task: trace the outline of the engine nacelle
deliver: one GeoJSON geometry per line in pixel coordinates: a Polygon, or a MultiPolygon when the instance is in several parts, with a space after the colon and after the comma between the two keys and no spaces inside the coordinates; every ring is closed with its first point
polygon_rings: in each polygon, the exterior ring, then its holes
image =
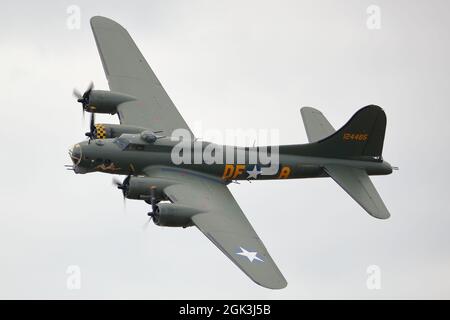
{"type": "Polygon", "coordinates": [[[193,225],[191,217],[201,212],[200,210],[183,205],[171,203],[159,203],[160,201],[173,200],[167,197],[164,192],[165,188],[173,184],[173,182],[170,182],[164,179],[145,177],[139,177],[129,176],[121,183],[117,183],[118,188],[122,190],[124,196],[129,199],[145,200],[147,203],[152,204],[152,193],[155,198],[154,205],[154,211],[150,214],[154,223],[159,226],[178,227],[187,227],[193,225]]]}
{"type": "Polygon", "coordinates": [[[123,188],[124,196],[129,199],[143,200],[150,201],[151,195],[151,188],[155,186],[155,195],[157,202],[163,200],[167,200],[165,195],[163,194],[162,190],[169,185],[170,182],[156,178],[142,177],[135,177],[131,176],[133,177],[126,178],[123,183],[123,188]]]}
{"type": "Polygon", "coordinates": [[[119,137],[123,134],[138,134],[146,130],[148,130],[147,129],[139,127],[123,125],[111,124],[95,124],[95,139],[105,139],[119,137]]]}
{"type": "Polygon", "coordinates": [[[117,113],[117,106],[124,102],[136,100],[136,98],[125,94],[111,91],[99,90],[92,90],[89,95],[87,107],[87,111],[95,113],[102,113],[113,114],[117,113]]]}
{"type": "Polygon", "coordinates": [[[191,218],[196,214],[200,213],[197,209],[177,204],[167,203],[163,203],[158,205],[152,217],[155,224],[159,226],[176,227],[188,227],[193,225],[191,218]]]}

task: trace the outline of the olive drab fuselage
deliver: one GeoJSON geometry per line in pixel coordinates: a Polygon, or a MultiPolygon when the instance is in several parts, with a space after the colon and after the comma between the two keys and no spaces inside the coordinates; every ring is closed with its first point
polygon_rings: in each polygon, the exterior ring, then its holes
{"type": "MultiPolygon", "coordinates": [[[[151,166],[165,166],[190,170],[208,174],[226,181],[237,180],[262,180],[324,177],[328,176],[323,167],[326,163],[343,164],[350,161],[352,165],[358,165],[358,160],[349,159],[321,158],[308,154],[310,145],[305,143],[303,155],[301,151],[303,145],[297,145],[296,154],[289,152],[289,146],[249,147],[235,147],[214,145],[206,142],[199,142],[185,143],[183,152],[190,155],[183,154],[183,159],[180,159],[180,152],[175,152],[175,148],[179,147],[181,141],[168,138],[159,139],[153,143],[130,143],[124,147],[116,139],[98,139],[90,141],[84,141],[76,144],[71,151],[76,173],[100,172],[124,175],[143,175],[145,169],[151,166]],[[210,150],[212,145],[217,154],[221,150],[221,156],[209,159],[205,151],[210,150]]],[[[380,160],[366,161],[359,161],[369,175],[377,175],[390,174],[393,170],[387,162],[380,160]]]]}

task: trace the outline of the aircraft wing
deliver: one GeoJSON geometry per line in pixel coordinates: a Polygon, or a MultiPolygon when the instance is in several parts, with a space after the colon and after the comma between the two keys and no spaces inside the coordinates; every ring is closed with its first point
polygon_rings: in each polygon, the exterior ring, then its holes
{"type": "Polygon", "coordinates": [[[202,212],[191,218],[195,226],[238,267],[255,282],[261,286],[273,289],[280,289],[286,287],[287,282],[270,256],[263,243],[256,233],[227,187],[221,180],[205,175],[184,170],[164,167],[155,170],[151,168],[145,172],[148,176],[165,179],[173,182],[163,191],[172,202],[195,208],[202,212]]]}
{"type": "Polygon", "coordinates": [[[310,143],[318,141],[323,139],[329,136],[335,132],[335,130],[329,122],[319,110],[309,107],[304,107],[301,109],[301,113],[307,135],[308,139],[310,143]]]}
{"type": "Polygon", "coordinates": [[[109,84],[110,90],[130,95],[137,98],[137,100],[121,104],[118,108],[118,113],[121,124],[132,125],[151,129],[155,131],[161,130],[164,135],[171,135],[172,131],[179,128],[186,129],[193,136],[191,131],[171,100],[131,37],[123,27],[114,21],[104,17],[98,16],[91,18],[90,22],[106,76],[109,84]]]}

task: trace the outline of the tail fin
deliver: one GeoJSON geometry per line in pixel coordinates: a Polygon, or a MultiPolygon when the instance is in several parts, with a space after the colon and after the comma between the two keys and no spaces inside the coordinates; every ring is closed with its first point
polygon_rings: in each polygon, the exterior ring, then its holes
{"type": "MultiPolygon", "coordinates": [[[[386,116],[384,112],[379,106],[374,105],[370,105],[361,109],[339,130],[325,138],[311,144],[311,151],[314,155],[326,157],[349,158],[372,158],[381,159],[386,125],[386,116]]],[[[309,122],[309,125],[305,126],[308,130],[308,136],[310,136],[309,130],[315,126],[309,122]]],[[[308,107],[308,110],[302,110],[302,115],[313,109],[308,107]]],[[[313,118],[304,116],[304,121],[309,121],[313,118]]]]}

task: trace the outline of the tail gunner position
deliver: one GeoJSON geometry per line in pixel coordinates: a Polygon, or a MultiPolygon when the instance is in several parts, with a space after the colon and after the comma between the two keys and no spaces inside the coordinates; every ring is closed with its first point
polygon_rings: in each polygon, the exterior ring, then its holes
{"type": "Polygon", "coordinates": [[[282,289],[288,284],[228,189],[227,184],[234,180],[252,180],[330,177],[335,181],[372,216],[379,219],[387,219],[390,215],[368,175],[386,175],[392,173],[393,167],[382,158],[382,153],[387,116],[379,106],[371,105],[362,108],[340,129],[336,131],[318,109],[306,107],[300,110],[310,143],[304,144],[245,148],[229,146],[222,146],[196,140],[188,126],[170,99],[127,31],[114,21],[103,17],[92,17],[91,24],[97,46],[111,91],[95,90],[92,84],[83,95],[75,93],[84,110],[91,113],[90,130],[87,134],[88,140],[75,144],[69,152],[73,163],[70,167],[76,173],[101,172],[126,176],[123,182],[114,181],[126,198],[146,201],[152,207],[149,215],[155,224],[160,226],[183,227],[195,226],[244,272],[259,285],[273,289],[282,289]],[[118,114],[120,125],[95,123],[95,113],[118,114]]]}

